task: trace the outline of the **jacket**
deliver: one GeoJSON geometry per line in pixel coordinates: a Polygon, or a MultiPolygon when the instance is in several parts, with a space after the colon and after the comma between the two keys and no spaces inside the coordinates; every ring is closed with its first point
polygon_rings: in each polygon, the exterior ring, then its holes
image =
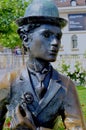
{"type": "Polygon", "coordinates": [[[33,102],[28,103],[27,106],[29,111],[31,112],[35,125],[38,127],[50,128],[51,129],[54,127],[56,118],[61,115],[63,123],[65,127],[65,129],[70,130],[85,130],[85,126],[83,117],[77,93],[75,86],[75,85],[68,77],[64,76],[56,71],[57,70],[52,69],[52,76],[49,82],[49,85],[47,91],[44,96],[41,100],[38,100],[36,94],[35,94],[30,81],[28,73],[26,68],[25,68],[20,72],[21,71],[10,72],[8,75],[10,76],[5,77],[4,81],[6,81],[6,83],[2,88],[2,83],[0,86],[0,95],[3,91],[3,96],[0,96],[0,122],[1,122],[0,126],[1,130],[6,118],[5,116],[8,111],[9,111],[9,115],[11,115],[12,110],[15,109],[18,104],[21,103],[21,98],[23,94],[28,92],[32,94],[33,98],[33,102]]]}

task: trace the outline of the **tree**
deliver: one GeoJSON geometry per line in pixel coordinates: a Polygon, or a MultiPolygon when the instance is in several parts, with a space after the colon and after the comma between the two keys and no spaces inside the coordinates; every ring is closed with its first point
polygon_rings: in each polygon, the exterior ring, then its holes
{"type": "Polygon", "coordinates": [[[17,33],[17,26],[15,22],[17,18],[22,17],[24,15],[25,9],[27,6],[31,1],[32,0],[30,0],[27,2],[23,0],[0,0],[0,44],[2,44],[4,46],[11,48],[13,48],[18,45],[21,46],[21,42],[17,33]]]}

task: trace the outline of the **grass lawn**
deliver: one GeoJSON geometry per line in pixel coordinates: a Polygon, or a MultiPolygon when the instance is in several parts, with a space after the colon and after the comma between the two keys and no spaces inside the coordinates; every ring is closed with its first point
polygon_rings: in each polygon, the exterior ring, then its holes
{"type": "Polygon", "coordinates": [[[81,86],[78,86],[77,89],[80,101],[83,113],[85,119],[86,121],[86,88],[81,86]]]}
{"type": "MultiPolygon", "coordinates": [[[[85,120],[86,122],[86,88],[82,86],[77,86],[77,90],[80,101],[81,106],[83,114],[85,120]]],[[[54,128],[54,130],[64,130],[64,128],[63,124],[61,120],[61,119],[60,117],[58,121],[57,119],[58,124],[57,122],[54,128]]]]}

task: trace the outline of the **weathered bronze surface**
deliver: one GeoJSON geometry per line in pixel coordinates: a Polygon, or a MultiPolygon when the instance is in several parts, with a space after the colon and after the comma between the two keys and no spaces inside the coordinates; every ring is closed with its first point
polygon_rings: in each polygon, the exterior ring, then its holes
{"type": "MultiPolygon", "coordinates": [[[[28,60],[26,66],[27,67],[22,68],[21,71],[11,72],[5,77],[6,84],[2,87],[1,85],[0,88],[0,93],[4,92],[2,97],[0,94],[0,130],[4,128],[8,128],[8,126],[10,130],[26,130],[47,129],[53,129],[54,125],[55,125],[55,121],[58,116],[61,116],[63,124],[64,124],[64,129],[69,130],[86,130],[83,118],[77,93],[75,87],[75,85],[70,79],[56,71],[51,65],[50,62],[54,62],[56,59],[61,43],[62,32],[61,29],[66,25],[67,21],[63,18],[59,18],[59,15],[58,10],[56,6],[52,1],[48,0],[34,0],[27,8],[26,12],[24,17],[20,18],[16,21],[19,27],[18,32],[19,35],[23,42],[23,46],[25,47],[28,52],[28,60]]],[[[0,83],[3,84],[3,82],[0,83]]]]}
{"type": "Polygon", "coordinates": [[[42,23],[42,24],[46,23],[50,24],[49,23],[54,25],[58,25],[58,23],[61,27],[62,28],[67,24],[67,20],[64,19],[59,17],[59,14],[58,9],[54,2],[51,0],[33,0],[33,2],[27,7],[24,17],[19,18],[17,21],[16,21],[19,26],[25,25],[31,23],[42,23]]]}

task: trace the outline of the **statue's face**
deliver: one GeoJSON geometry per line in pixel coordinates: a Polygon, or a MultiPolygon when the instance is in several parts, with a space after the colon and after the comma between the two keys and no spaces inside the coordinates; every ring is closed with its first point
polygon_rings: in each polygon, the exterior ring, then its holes
{"type": "Polygon", "coordinates": [[[31,36],[32,40],[29,44],[29,49],[30,49],[29,51],[31,56],[35,58],[41,59],[46,61],[51,62],[56,60],[57,53],[58,53],[61,42],[61,39],[62,33],[60,28],[56,26],[50,25],[41,25],[40,27],[36,28],[33,32],[31,36]]]}

